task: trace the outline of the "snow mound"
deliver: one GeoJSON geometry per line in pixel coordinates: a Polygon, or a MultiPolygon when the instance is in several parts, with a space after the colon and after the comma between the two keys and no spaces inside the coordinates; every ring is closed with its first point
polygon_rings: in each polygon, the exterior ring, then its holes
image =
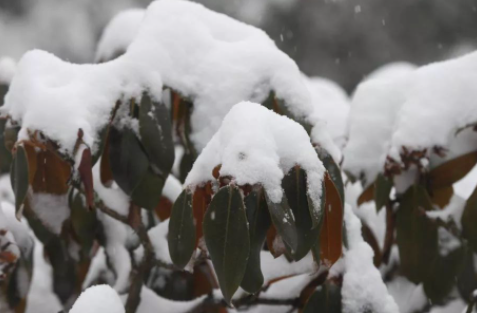
{"type": "Polygon", "coordinates": [[[358,218],[354,214],[350,206],[346,204],[345,211],[345,219],[348,237],[349,249],[345,255],[346,270],[343,278],[342,295],[343,312],[348,313],[362,313],[366,312],[385,313],[399,313],[399,309],[392,296],[389,295],[387,288],[382,279],[379,270],[373,265],[373,251],[369,245],[363,240],[361,233],[361,224],[358,218]]]}
{"type": "Polygon", "coordinates": [[[378,68],[366,76],[365,80],[381,79],[385,79],[383,78],[389,79],[407,75],[411,72],[417,68],[417,66],[413,64],[408,62],[401,61],[399,62],[392,62],[384,65],[378,68]]]}
{"type": "MultiPolygon", "coordinates": [[[[118,99],[135,97],[139,97],[144,89],[153,90],[149,86],[162,86],[160,77],[153,72],[147,70],[141,65],[122,58],[112,62],[96,65],[79,65],[66,62],[49,53],[39,50],[33,50],[26,53],[18,64],[17,70],[5,99],[5,104],[0,113],[9,116],[20,123],[22,127],[18,136],[19,140],[28,139],[28,131],[41,130],[45,135],[59,144],[62,152],[71,154],[77,139],[78,129],[82,129],[84,134],[83,140],[94,152],[98,143],[98,133],[108,122],[111,111],[118,99]]],[[[160,90],[155,99],[161,96],[160,90]]]]}
{"type": "Polygon", "coordinates": [[[366,184],[372,183],[380,171],[381,173],[388,157],[398,165],[403,161],[403,156],[412,151],[424,151],[424,158],[430,158],[435,164],[433,150],[449,151],[451,156],[457,156],[466,151],[471,151],[477,148],[473,134],[464,134],[460,140],[457,135],[464,127],[477,123],[477,108],[472,100],[477,96],[474,86],[477,81],[477,52],[456,59],[432,64],[413,70],[410,66],[401,67],[394,75],[392,70],[387,70],[388,74],[382,72],[379,77],[365,81],[359,85],[353,97],[349,122],[349,142],[344,150],[345,160],[342,167],[356,177],[363,178],[366,184]],[[470,146],[466,145],[464,151],[458,141],[475,143],[470,146]]]}
{"type": "Polygon", "coordinates": [[[307,172],[308,193],[314,204],[314,208],[320,208],[321,186],[325,169],[317,155],[304,128],[300,125],[287,117],[279,115],[258,104],[243,102],[234,106],[224,119],[220,128],[197,159],[184,184],[193,187],[205,182],[214,180],[212,172],[217,165],[221,165],[220,176],[231,176],[238,185],[258,184],[262,185],[271,201],[277,203],[281,201],[283,194],[281,183],[283,178],[293,166],[299,165],[307,172]]]}
{"type": "Polygon", "coordinates": [[[341,86],[330,80],[318,77],[313,77],[309,78],[305,78],[308,89],[310,92],[315,109],[315,114],[325,121],[327,130],[335,145],[340,148],[344,147],[346,140],[346,131],[348,115],[350,110],[350,100],[348,96],[341,86]]]}
{"type": "MultiPolygon", "coordinates": [[[[202,150],[220,126],[221,121],[233,105],[244,100],[263,102],[273,90],[294,118],[313,126],[321,122],[315,114],[310,95],[295,62],[277,48],[275,44],[263,31],[207,9],[203,5],[181,0],[162,0],[153,2],[148,8],[133,40],[124,55],[112,61],[100,64],[77,65],[63,61],[44,51],[34,50],[25,54],[18,64],[18,69],[5,100],[5,105],[0,114],[8,115],[22,126],[19,136],[20,140],[28,137],[28,130],[38,130],[58,143],[63,153],[71,155],[79,128],[83,129],[85,142],[93,151],[97,148],[99,130],[105,127],[112,109],[118,99],[126,100],[140,95],[142,91],[148,90],[155,99],[161,100],[163,86],[170,87],[194,103],[194,109],[191,117],[192,139],[198,151],[202,150]]],[[[138,16],[131,18],[131,11],[114,23],[104,36],[105,53],[113,49],[118,42],[115,34],[126,26],[113,27],[117,23],[122,24],[121,19],[138,20],[138,16]],[[111,43],[106,39],[111,35],[111,43]]],[[[316,142],[332,153],[331,142],[316,142]]],[[[316,140],[327,137],[320,134],[316,140]]],[[[127,39],[121,44],[127,44],[127,39]]]]}
{"type": "Polygon", "coordinates": [[[99,285],[88,288],[84,291],[77,300],[73,306],[69,313],[101,313],[105,312],[112,313],[124,313],[125,311],[121,300],[119,296],[110,286],[106,285],[99,285]]]}
{"type": "Polygon", "coordinates": [[[97,61],[105,61],[110,60],[124,53],[129,45],[134,39],[146,12],[144,9],[130,9],[121,12],[114,17],[108,24],[104,30],[98,44],[95,59],[97,61]]]}

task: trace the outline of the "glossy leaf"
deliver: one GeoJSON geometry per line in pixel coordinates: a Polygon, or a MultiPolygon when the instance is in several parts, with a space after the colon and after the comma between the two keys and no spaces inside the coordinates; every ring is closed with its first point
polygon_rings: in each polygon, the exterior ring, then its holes
{"type": "Polygon", "coordinates": [[[129,195],[134,203],[139,206],[150,210],[154,209],[160,201],[162,189],[165,182],[165,178],[159,175],[154,174],[152,170],[147,156],[139,141],[132,130],[125,128],[120,131],[111,127],[109,135],[109,155],[111,167],[114,179],[121,189],[129,195]]]}
{"type": "Polygon", "coordinates": [[[120,131],[117,128],[110,127],[109,140],[110,145],[109,150],[109,158],[114,179],[120,188],[129,195],[131,195],[133,191],[139,184],[148,171],[149,161],[145,152],[141,146],[133,130],[125,128],[120,131]]]}
{"type": "Polygon", "coordinates": [[[195,249],[196,243],[196,232],[194,222],[192,206],[192,195],[187,190],[183,190],[182,192],[175,202],[172,209],[169,224],[168,243],[170,256],[175,265],[180,268],[184,268],[190,260],[195,249]]]}
{"type": "Polygon", "coordinates": [[[139,128],[140,138],[155,173],[166,178],[172,167],[174,160],[174,146],[172,140],[172,128],[168,110],[165,105],[153,101],[147,93],[143,93],[140,105],[139,114],[139,128]]]}
{"type": "Polygon", "coordinates": [[[250,253],[245,273],[241,285],[243,289],[252,294],[258,292],[263,285],[264,279],[261,268],[260,255],[267,235],[267,231],[271,225],[271,221],[263,189],[251,192],[244,200],[246,209],[247,217],[249,225],[250,253]]]}
{"type": "Polygon", "coordinates": [[[341,297],[341,288],[338,286],[330,282],[327,282],[316,290],[312,295],[308,301],[304,309],[303,308],[303,313],[341,313],[342,309],[341,304],[342,304],[341,297]]]}
{"type": "Polygon", "coordinates": [[[221,188],[213,198],[211,202],[204,218],[204,237],[225,300],[230,303],[232,297],[242,281],[250,251],[250,244],[247,218],[243,201],[240,191],[237,187],[229,185],[221,188]]]}
{"type": "Polygon", "coordinates": [[[295,221],[292,210],[289,206],[285,194],[282,199],[281,203],[274,203],[267,198],[268,209],[274,226],[280,236],[284,242],[289,248],[292,252],[297,250],[298,244],[298,236],[295,221]]]}
{"type": "Polygon", "coordinates": [[[397,234],[397,241],[399,252],[401,265],[400,269],[401,273],[414,283],[421,283],[426,277],[429,270],[429,263],[437,256],[437,228],[426,215],[425,212],[433,209],[428,195],[425,189],[420,186],[411,186],[402,197],[397,216],[396,224],[397,234]]]}
{"type": "Polygon", "coordinates": [[[204,217],[211,201],[212,195],[212,188],[210,183],[208,183],[203,186],[198,186],[195,190],[193,195],[192,204],[196,228],[196,248],[199,241],[203,236],[203,223],[204,217]]]}
{"type": "Polygon", "coordinates": [[[325,176],[325,186],[326,198],[323,226],[321,227],[320,238],[320,261],[327,266],[331,266],[340,258],[342,253],[343,223],[343,206],[337,189],[327,173],[325,176]]]}
{"type": "Polygon", "coordinates": [[[298,261],[304,257],[309,251],[311,247],[319,238],[320,230],[317,226],[318,226],[323,218],[323,207],[319,209],[321,211],[319,215],[315,214],[311,200],[309,200],[307,190],[307,180],[305,171],[296,166],[283,178],[282,185],[289,205],[293,212],[295,218],[295,222],[297,238],[297,248],[291,253],[294,260],[298,261]],[[312,210],[316,219],[312,218],[311,212],[312,210]]]}
{"type": "Polygon", "coordinates": [[[477,151],[474,151],[461,156],[448,161],[438,166],[430,171],[428,176],[431,189],[437,189],[450,186],[464,177],[477,163],[477,151]]]}

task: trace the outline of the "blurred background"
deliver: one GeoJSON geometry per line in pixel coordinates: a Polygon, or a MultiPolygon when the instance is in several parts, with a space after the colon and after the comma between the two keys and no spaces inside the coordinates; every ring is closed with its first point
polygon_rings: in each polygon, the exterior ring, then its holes
{"type": "MultiPolygon", "coordinates": [[[[322,76],[336,81],[350,92],[364,76],[381,65],[394,61],[407,61],[420,65],[471,52],[477,45],[477,0],[197,0],[208,7],[264,29],[282,50],[295,60],[303,72],[310,76],[322,76]]],[[[10,56],[18,60],[28,49],[39,48],[49,51],[69,61],[79,63],[92,62],[97,42],[103,28],[114,15],[123,9],[135,7],[146,7],[151,0],[0,0],[0,56],[10,56]]]]}

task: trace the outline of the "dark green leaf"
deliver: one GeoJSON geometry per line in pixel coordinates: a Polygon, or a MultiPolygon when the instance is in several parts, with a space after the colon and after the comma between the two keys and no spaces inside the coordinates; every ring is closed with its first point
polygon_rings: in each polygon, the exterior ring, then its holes
{"type": "Polygon", "coordinates": [[[26,151],[23,145],[19,145],[17,148],[14,159],[12,165],[12,174],[11,172],[12,185],[15,196],[16,205],[16,211],[18,212],[25,200],[29,186],[29,170],[28,159],[26,151]]]}
{"type": "Polygon", "coordinates": [[[139,141],[134,133],[131,129],[125,128],[120,131],[115,128],[110,127],[109,140],[110,144],[109,151],[110,164],[114,179],[121,189],[130,196],[135,204],[150,210],[155,208],[160,200],[162,189],[165,181],[164,177],[153,173],[147,156],[139,141]]]}
{"type": "Polygon", "coordinates": [[[247,218],[243,201],[240,191],[236,186],[226,186],[221,188],[213,198],[205,215],[203,224],[204,228],[204,238],[218,278],[219,284],[225,299],[229,304],[233,295],[240,285],[244,275],[250,251],[250,244],[247,218]]]}
{"type": "MultiPolygon", "coordinates": [[[[292,258],[297,261],[303,258],[309,251],[312,245],[318,240],[320,231],[319,227],[317,227],[323,219],[323,215],[316,216],[313,205],[307,194],[307,180],[305,171],[297,167],[293,167],[290,171],[283,179],[282,184],[289,205],[293,212],[295,220],[297,239],[297,245],[296,249],[292,249],[292,258]],[[316,218],[312,218],[311,211],[316,218]]],[[[324,204],[320,210],[322,213],[323,211],[324,204]]]]}
{"type": "Polygon", "coordinates": [[[341,288],[333,283],[328,282],[319,287],[312,295],[305,306],[303,313],[341,313],[341,288]]]}
{"type": "Polygon", "coordinates": [[[259,291],[263,284],[264,278],[261,269],[260,256],[271,222],[263,189],[257,191],[253,191],[245,198],[245,202],[247,217],[249,224],[250,248],[250,254],[241,287],[248,292],[253,294],[259,291]]]}
{"type": "Polygon", "coordinates": [[[381,173],[380,173],[377,178],[374,184],[375,184],[374,191],[374,197],[376,205],[376,210],[379,212],[384,205],[388,202],[390,193],[393,186],[393,182],[387,178],[381,173]]]}
{"type": "Polygon", "coordinates": [[[428,260],[429,272],[424,281],[424,290],[428,298],[435,304],[444,304],[444,301],[454,287],[456,282],[456,277],[463,264],[464,258],[464,247],[459,247],[445,256],[437,255],[432,261],[428,260]]]}
{"type": "Polygon", "coordinates": [[[172,128],[168,109],[162,104],[157,102],[153,102],[147,93],[143,93],[140,106],[139,115],[139,131],[142,143],[150,161],[155,173],[165,177],[168,175],[172,167],[174,160],[174,146],[172,140],[172,128]]]}
{"type": "Polygon", "coordinates": [[[70,207],[71,211],[71,222],[73,230],[77,238],[81,245],[83,256],[87,257],[93,245],[95,238],[96,233],[97,223],[96,213],[88,208],[87,204],[86,199],[82,194],[78,193],[74,194],[73,190],[69,196],[70,207]]]}
{"type": "Polygon", "coordinates": [[[285,195],[282,198],[281,203],[274,203],[266,196],[269,211],[272,221],[278,233],[281,237],[283,241],[292,251],[296,251],[298,246],[298,236],[295,223],[295,219],[292,211],[288,204],[288,202],[285,195]]]}
{"type": "Polygon", "coordinates": [[[168,242],[170,256],[175,265],[183,269],[188,263],[195,249],[196,235],[192,206],[192,194],[185,190],[184,189],[175,202],[172,209],[169,225],[168,242]]]}
{"type": "Polygon", "coordinates": [[[149,210],[153,210],[159,203],[162,196],[162,190],[165,184],[165,180],[162,176],[158,176],[152,172],[149,167],[148,170],[143,177],[143,178],[133,191],[131,195],[132,201],[137,205],[141,207],[149,210]]]}
{"type": "Polygon", "coordinates": [[[432,210],[432,205],[425,189],[420,186],[411,186],[403,196],[397,214],[396,226],[397,232],[397,241],[401,263],[401,273],[414,283],[418,284],[424,280],[429,270],[429,263],[437,256],[438,250],[437,242],[438,238],[437,233],[437,228],[427,216],[424,211],[432,210]]]}

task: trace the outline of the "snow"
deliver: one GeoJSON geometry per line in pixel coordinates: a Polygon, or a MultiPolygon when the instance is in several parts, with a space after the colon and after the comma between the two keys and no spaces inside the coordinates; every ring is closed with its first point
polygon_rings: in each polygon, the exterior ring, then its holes
{"type": "Polygon", "coordinates": [[[16,217],[15,211],[15,207],[11,203],[0,201],[0,228],[3,226],[11,232],[15,240],[16,244],[20,248],[22,256],[27,259],[31,254],[33,252],[34,242],[31,236],[30,236],[28,227],[25,221],[18,221],[16,217]]]}
{"type": "Polygon", "coordinates": [[[153,72],[148,71],[141,65],[121,58],[113,62],[96,65],[87,64],[83,65],[72,64],[62,60],[49,53],[38,50],[33,50],[26,53],[18,63],[17,70],[5,99],[5,103],[0,112],[4,115],[9,114],[13,120],[20,122],[22,127],[18,135],[19,140],[28,139],[28,130],[40,130],[47,136],[58,143],[62,152],[71,155],[77,139],[78,129],[82,129],[84,134],[83,139],[87,146],[92,147],[92,152],[96,152],[98,141],[98,133],[108,122],[111,111],[117,100],[124,96],[128,99],[132,97],[138,97],[142,91],[152,85],[161,87],[162,83],[159,76],[153,72]]]}
{"type": "Polygon", "coordinates": [[[390,146],[390,138],[392,135],[396,118],[404,98],[404,91],[408,89],[410,85],[410,80],[400,77],[396,78],[384,79],[377,79],[365,81],[359,85],[352,98],[351,109],[349,114],[348,129],[348,142],[343,152],[344,156],[343,166],[343,170],[347,171],[356,177],[360,177],[362,173],[367,184],[372,183],[383,169],[390,146]]]}
{"type": "Polygon", "coordinates": [[[322,118],[326,123],[327,129],[334,142],[339,148],[343,148],[346,141],[346,130],[347,120],[350,108],[350,100],[344,89],[334,82],[324,78],[316,77],[306,78],[305,76],[306,83],[311,95],[316,114],[322,118]]]}
{"type": "Polygon", "coordinates": [[[12,58],[6,57],[0,57],[0,85],[3,84],[9,84],[15,74],[16,68],[16,62],[12,58]]]}
{"type": "MultiPolygon", "coordinates": [[[[59,144],[62,152],[71,155],[79,127],[83,130],[85,143],[96,151],[98,131],[106,125],[112,108],[118,99],[136,97],[146,88],[157,99],[161,99],[162,85],[169,86],[194,102],[194,109],[191,117],[192,139],[198,151],[202,150],[219,127],[222,120],[232,106],[243,100],[264,101],[272,90],[296,119],[305,121],[312,125],[319,124],[320,120],[313,113],[314,108],[308,91],[295,62],[277,48],[274,43],[263,31],[207,9],[200,4],[178,0],[164,0],[151,3],[135,37],[124,55],[110,62],[94,65],[90,64],[78,65],[65,62],[44,51],[33,50],[25,54],[20,61],[2,112],[21,124],[19,139],[27,139],[27,129],[42,131],[45,135],[59,144]]],[[[328,142],[315,142],[332,151],[328,142]]],[[[314,137],[320,140],[322,135],[314,137]]]]}
{"type": "Polygon", "coordinates": [[[60,312],[63,308],[58,298],[53,291],[53,284],[52,280],[53,276],[51,265],[45,261],[44,255],[43,244],[35,238],[35,243],[33,265],[34,265],[30,291],[28,295],[27,302],[26,313],[45,313],[60,312]]]}
{"type": "Polygon", "coordinates": [[[182,185],[180,181],[172,175],[169,175],[166,181],[162,191],[162,195],[169,199],[173,204],[182,191],[182,185]]]}
{"type": "Polygon", "coordinates": [[[369,245],[364,241],[361,235],[361,224],[358,218],[354,214],[350,206],[346,204],[345,209],[345,219],[348,237],[349,250],[345,254],[346,271],[343,277],[342,296],[343,312],[348,313],[362,313],[370,311],[378,313],[399,313],[398,307],[392,296],[389,295],[387,288],[382,279],[379,270],[373,265],[373,251],[369,245]]]}
{"type": "Polygon", "coordinates": [[[389,292],[395,300],[399,307],[399,312],[404,313],[413,313],[423,309],[427,303],[427,297],[425,294],[424,289],[422,284],[416,285],[408,280],[404,277],[399,276],[395,278],[389,283],[387,287],[389,292]]]}
{"type": "Polygon", "coordinates": [[[77,300],[69,312],[70,313],[101,313],[105,312],[112,313],[124,313],[125,311],[121,299],[114,289],[107,285],[98,285],[89,288],[84,291],[77,300]]]}
{"type": "Polygon", "coordinates": [[[321,184],[325,170],[315,151],[305,130],[301,125],[284,116],[279,115],[258,104],[243,102],[234,106],[224,119],[220,128],[197,159],[186,179],[185,185],[193,187],[205,182],[214,180],[212,172],[216,166],[221,164],[220,176],[232,176],[236,184],[240,185],[251,184],[261,184],[272,202],[279,203],[283,195],[281,184],[283,178],[293,166],[300,165],[307,173],[308,193],[313,202],[316,214],[320,215],[321,184]]]}
{"type": "Polygon", "coordinates": [[[145,15],[145,9],[134,8],[123,11],[116,15],[108,24],[104,30],[98,44],[95,59],[97,61],[106,61],[112,59],[120,54],[124,53],[129,45],[133,40],[145,15]]]}
{"type": "MultiPolygon", "coordinates": [[[[474,86],[476,81],[477,53],[472,53],[462,57],[432,64],[413,70],[412,67],[398,75],[386,75],[362,82],[353,97],[350,116],[349,129],[350,138],[345,151],[344,169],[358,177],[363,173],[366,182],[370,183],[383,168],[387,155],[399,163],[404,146],[408,151],[427,150],[425,157],[429,157],[431,149],[435,147],[450,149],[459,130],[477,121],[477,110],[472,99],[477,96],[474,86]]],[[[476,140],[474,135],[472,147],[467,146],[467,150],[477,148],[476,140]]]]}
{"type": "Polygon", "coordinates": [[[58,195],[43,193],[31,193],[31,208],[38,217],[44,224],[47,228],[55,234],[59,235],[61,233],[64,221],[65,221],[69,218],[71,214],[68,201],[68,195],[58,195]]]}

